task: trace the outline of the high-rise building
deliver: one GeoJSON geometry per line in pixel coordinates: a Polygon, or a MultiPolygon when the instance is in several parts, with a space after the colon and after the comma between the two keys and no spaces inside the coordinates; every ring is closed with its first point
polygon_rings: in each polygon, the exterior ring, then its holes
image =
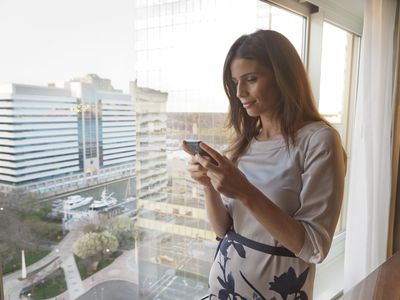
{"type": "Polygon", "coordinates": [[[65,88],[32,86],[20,84],[4,85],[0,87],[0,192],[6,193],[14,189],[26,190],[46,195],[54,195],[121,178],[134,176],[136,155],[135,144],[136,140],[134,106],[131,96],[114,89],[109,80],[102,79],[95,75],[89,75],[66,83],[65,88]]]}
{"type": "MultiPolygon", "coordinates": [[[[167,198],[165,193],[167,185],[166,142],[166,110],[167,94],[149,89],[142,88],[138,88],[136,84],[132,84],[132,93],[135,97],[136,105],[137,139],[137,146],[136,151],[137,155],[136,168],[137,172],[136,179],[136,190],[139,206],[146,207],[155,202],[164,202],[167,198]]],[[[139,223],[145,222],[146,218],[143,219],[139,217],[138,221],[139,223]]]]}
{"type": "Polygon", "coordinates": [[[76,100],[68,89],[44,87],[17,84],[1,85],[0,92],[0,180],[2,191],[8,191],[13,188],[24,187],[37,191],[43,188],[55,188],[59,182],[55,179],[78,174],[82,169],[79,154],[79,138],[78,117],[74,109],[76,105],[76,100]],[[50,181],[52,187],[47,186],[50,181]]]}
{"type": "Polygon", "coordinates": [[[92,74],[79,78],[70,81],[67,85],[70,89],[72,94],[77,100],[77,104],[75,110],[78,116],[78,123],[80,130],[80,135],[79,144],[82,165],[85,176],[89,182],[97,183],[134,175],[135,170],[136,152],[136,121],[134,104],[134,100],[131,95],[122,93],[112,87],[110,80],[100,78],[96,75],[92,74]]]}

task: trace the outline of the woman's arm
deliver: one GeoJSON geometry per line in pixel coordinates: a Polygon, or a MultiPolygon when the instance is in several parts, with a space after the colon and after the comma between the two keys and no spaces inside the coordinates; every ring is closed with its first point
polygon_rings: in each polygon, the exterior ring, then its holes
{"type": "Polygon", "coordinates": [[[265,195],[247,180],[245,176],[230,160],[213,149],[202,143],[201,147],[206,151],[218,162],[218,166],[212,164],[207,160],[199,155],[195,155],[194,160],[204,168],[208,170],[207,175],[210,179],[212,185],[216,191],[228,197],[241,201],[251,212],[256,218],[271,234],[277,241],[291,251],[297,253],[302,249],[305,238],[305,230],[302,224],[283,211],[277,206],[265,195]]]}
{"type": "Polygon", "coordinates": [[[232,224],[232,219],[228,212],[228,211],[223,202],[219,193],[211,186],[205,186],[204,188],[206,203],[206,208],[208,219],[213,230],[218,237],[222,238],[231,226],[232,224]]]}
{"type": "Polygon", "coordinates": [[[327,127],[315,132],[310,139],[301,176],[302,188],[299,195],[300,207],[292,216],[288,214],[276,205],[264,194],[248,181],[246,177],[230,160],[204,144],[200,146],[206,151],[217,161],[219,165],[213,165],[199,156],[195,157],[200,164],[208,170],[207,175],[216,191],[230,198],[239,200],[278,242],[293,252],[305,261],[316,263],[320,262],[326,257],[332,241],[339,216],[343,197],[344,182],[346,159],[341,143],[339,134],[333,128],[327,127]]]}
{"type": "Polygon", "coordinates": [[[254,186],[249,183],[248,191],[237,198],[236,199],[242,202],[250,211],[254,216],[269,232],[278,242],[291,251],[296,254],[300,252],[304,244],[305,236],[305,229],[301,222],[296,220],[283,211],[266,196],[254,186]]]}

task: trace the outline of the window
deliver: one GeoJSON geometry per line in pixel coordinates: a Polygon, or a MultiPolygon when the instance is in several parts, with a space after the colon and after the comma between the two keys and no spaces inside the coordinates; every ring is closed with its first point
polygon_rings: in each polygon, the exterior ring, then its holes
{"type": "MultiPolygon", "coordinates": [[[[350,116],[352,105],[354,105],[356,82],[357,68],[360,38],[354,34],[328,22],[323,22],[322,52],[320,85],[319,110],[326,118],[337,129],[341,136],[346,151],[348,156],[348,162],[351,158],[350,151],[350,134],[351,127],[350,116]]],[[[337,231],[345,230],[345,210],[343,210],[337,231]]],[[[344,203],[344,207],[346,207],[347,197],[347,180],[346,183],[346,189],[344,203]]]]}
{"type": "MultiPolygon", "coordinates": [[[[321,113],[340,133],[347,156],[347,173],[349,169],[351,156],[350,148],[352,121],[352,114],[354,110],[357,82],[360,36],[354,32],[335,25],[329,20],[320,17],[323,12],[311,18],[311,26],[323,29],[319,31],[312,31],[311,38],[320,42],[320,47],[313,48],[313,55],[310,59],[310,66],[317,65],[319,76],[311,76],[313,87],[317,86],[315,96],[321,113]],[[316,63],[317,57],[321,57],[320,63],[316,63]]],[[[345,218],[346,214],[348,175],[345,182],[343,206],[330,252],[325,261],[317,267],[314,296],[318,299],[327,299],[336,296],[343,288],[343,277],[345,234],[346,225],[345,218]]],[[[328,11],[324,14],[330,15],[328,11]]]]}
{"type": "MultiPolygon", "coordinates": [[[[29,2],[23,10],[6,0],[0,6],[10,12],[0,24],[0,34],[10,47],[0,49],[0,203],[0,225],[5,229],[0,235],[0,256],[2,263],[6,299],[18,299],[20,293],[34,300],[68,295],[77,299],[98,298],[111,299],[117,285],[120,294],[163,299],[198,299],[207,293],[207,278],[217,243],[207,221],[203,191],[186,173],[187,156],[180,148],[180,141],[187,138],[204,140],[219,150],[226,148],[227,133],[223,130],[227,105],[221,78],[223,64],[228,48],[239,35],[252,32],[259,28],[276,30],[288,37],[309,69],[316,57],[308,54],[319,45],[321,61],[314,63],[320,76],[310,78],[318,89],[317,97],[319,109],[337,128],[346,144],[351,138],[350,118],[356,78],[359,37],[319,13],[307,1],[211,0],[118,0],[114,3],[93,5],[79,3],[80,10],[73,10],[74,22],[69,19],[72,14],[56,13],[78,6],[77,0],[55,4],[51,2],[45,8],[29,2]],[[15,272],[24,277],[20,250],[24,250],[25,263],[31,266],[26,272],[26,280],[16,280],[15,272]],[[323,29],[318,37],[311,31],[316,14],[323,29]],[[31,49],[33,56],[19,55],[21,49],[31,49]],[[23,24],[13,22],[20,13],[27,22],[23,24]],[[17,24],[13,30],[4,30],[6,24],[17,24]],[[47,286],[59,283],[55,292],[47,286]],[[47,84],[60,79],[65,82],[47,84]],[[38,42],[41,34],[47,38],[38,42]],[[23,73],[14,70],[32,70],[23,73]]],[[[334,284],[318,281],[316,299],[322,299],[334,284]]],[[[346,227],[344,218],[338,231],[346,227]]]]}
{"type": "Polygon", "coordinates": [[[326,117],[328,121],[335,125],[343,140],[346,141],[347,131],[348,111],[349,99],[351,91],[351,74],[353,66],[353,51],[357,50],[354,40],[358,38],[356,35],[327,22],[323,22],[323,29],[321,71],[320,88],[319,109],[321,113],[326,117]]]}
{"type": "MultiPolygon", "coordinates": [[[[20,292],[30,299],[65,298],[77,299],[84,294],[91,300],[94,292],[105,300],[113,298],[107,285],[119,284],[106,275],[106,286],[98,281],[106,266],[118,260],[126,262],[134,255],[133,227],[136,207],[135,192],[135,167],[136,135],[134,105],[129,90],[129,73],[133,75],[133,45],[128,45],[134,35],[130,25],[133,19],[133,6],[130,1],[118,0],[112,3],[80,3],[76,1],[60,1],[56,4],[46,0],[34,4],[26,1],[16,3],[7,0],[0,4],[1,10],[10,12],[0,22],[0,34],[9,47],[0,48],[0,163],[0,224],[3,229],[0,235],[0,261],[2,265],[5,299],[20,299],[20,292]],[[28,268],[22,268],[22,251],[28,268]],[[85,240],[93,242],[92,246],[82,246],[85,240]],[[84,279],[90,284],[86,289],[83,284],[84,279]],[[16,23],[19,18],[26,21],[16,23]]],[[[121,293],[130,294],[135,285],[131,283],[118,286],[121,293]]],[[[125,269],[125,278],[135,276],[134,266],[125,269]]]]}
{"type": "Polygon", "coordinates": [[[139,269],[139,290],[141,295],[155,298],[196,299],[207,294],[208,274],[217,244],[206,219],[203,189],[190,179],[185,169],[188,156],[179,148],[182,139],[200,139],[221,150],[227,146],[226,134],[223,130],[227,105],[227,100],[223,90],[221,76],[224,59],[229,47],[239,35],[252,32],[258,28],[278,30],[287,35],[296,47],[300,56],[305,57],[306,17],[261,1],[234,1],[208,0],[194,1],[180,0],[175,2],[172,11],[168,10],[169,2],[152,3],[142,2],[137,4],[136,30],[137,83],[135,87],[137,134],[137,194],[139,210],[136,226],[140,236],[138,249],[139,269]],[[157,11],[166,12],[163,16],[173,21],[168,24],[154,21],[158,17],[157,11]],[[158,38],[155,32],[164,32],[164,38],[158,38]],[[160,130],[151,131],[151,123],[160,130]]]}

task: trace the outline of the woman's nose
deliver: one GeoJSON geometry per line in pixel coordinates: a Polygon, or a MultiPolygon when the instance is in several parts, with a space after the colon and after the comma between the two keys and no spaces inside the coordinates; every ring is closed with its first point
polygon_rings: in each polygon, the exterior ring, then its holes
{"type": "Polygon", "coordinates": [[[247,95],[247,91],[244,85],[240,83],[238,83],[236,89],[236,96],[239,98],[247,95]]]}

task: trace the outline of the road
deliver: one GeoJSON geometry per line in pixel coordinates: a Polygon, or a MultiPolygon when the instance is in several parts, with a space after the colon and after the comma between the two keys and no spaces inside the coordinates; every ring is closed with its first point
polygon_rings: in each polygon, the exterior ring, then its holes
{"type": "Polygon", "coordinates": [[[137,284],[121,280],[112,280],[99,284],[92,288],[90,290],[76,300],[134,300],[139,299],[138,293],[138,289],[137,284]]]}

